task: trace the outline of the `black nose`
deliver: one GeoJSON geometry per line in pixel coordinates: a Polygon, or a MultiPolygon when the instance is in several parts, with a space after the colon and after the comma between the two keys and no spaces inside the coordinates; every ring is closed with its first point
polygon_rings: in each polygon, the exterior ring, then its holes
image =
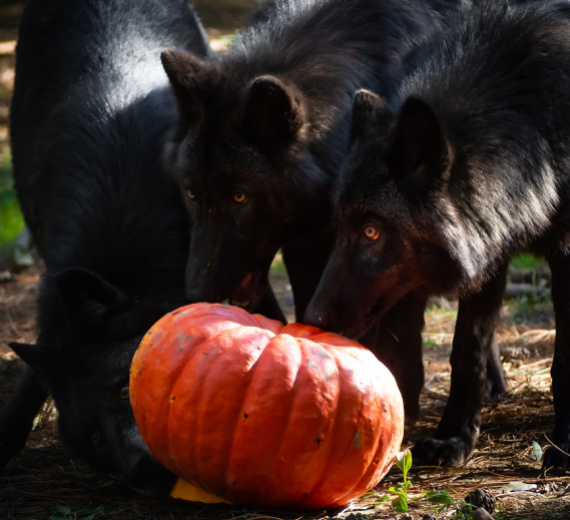
{"type": "Polygon", "coordinates": [[[328,330],[330,325],[329,314],[319,307],[311,302],[308,307],[306,311],[304,316],[303,323],[309,325],[317,327],[323,329],[328,330]]]}
{"type": "Polygon", "coordinates": [[[149,453],[143,452],[137,453],[129,453],[125,462],[123,477],[127,485],[135,491],[141,494],[149,496],[167,496],[176,481],[176,476],[165,468],[155,459],[149,453]]]}
{"type": "Polygon", "coordinates": [[[185,292],[185,297],[189,303],[205,302],[212,303],[218,303],[228,299],[229,293],[221,288],[215,288],[211,290],[199,287],[188,287],[187,285],[185,292]]]}

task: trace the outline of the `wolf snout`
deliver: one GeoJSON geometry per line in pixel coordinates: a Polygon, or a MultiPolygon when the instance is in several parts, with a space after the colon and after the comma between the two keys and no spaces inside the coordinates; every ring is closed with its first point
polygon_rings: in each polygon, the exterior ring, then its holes
{"type": "Polygon", "coordinates": [[[314,304],[311,303],[307,309],[304,316],[303,322],[308,325],[314,326],[322,329],[331,331],[336,332],[340,332],[334,329],[334,320],[333,320],[330,312],[325,308],[320,305],[314,304]]]}
{"type": "Polygon", "coordinates": [[[143,495],[150,496],[166,496],[174,485],[176,476],[161,465],[150,453],[143,451],[136,451],[128,454],[125,464],[123,475],[126,484],[135,491],[143,495]]]}

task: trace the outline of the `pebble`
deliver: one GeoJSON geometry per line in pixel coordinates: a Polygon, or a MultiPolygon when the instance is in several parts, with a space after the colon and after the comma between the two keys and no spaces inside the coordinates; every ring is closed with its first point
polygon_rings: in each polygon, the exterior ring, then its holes
{"type": "Polygon", "coordinates": [[[473,520],[494,520],[494,517],[490,514],[488,512],[485,508],[481,507],[473,512],[472,515],[473,520]]]}

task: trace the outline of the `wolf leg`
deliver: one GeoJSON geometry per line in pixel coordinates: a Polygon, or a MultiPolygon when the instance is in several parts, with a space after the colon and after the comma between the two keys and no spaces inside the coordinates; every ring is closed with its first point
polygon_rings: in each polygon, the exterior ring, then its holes
{"type": "Polygon", "coordinates": [[[554,356],[551,370],[555,417],[555,425],[552,440],[555,445],[548,448],[544,454],[543,467],[570,467],[570,419],[570,255],[558,252],[549,256],[548,260],[550,265],[552,277],[552,297],[556,322],[556,332],[554,356]]]}
{"type": "Polygon", "coordinates": [[[458,314],[451,357],[452,370],[450,395],[444,413],[434,437],[419,441],[414,448],[414,458],[421,463],[432,465],[445,465],[452,466],[460,464],[470,456],[479,435],[482,401],[485,391],[489,358],[495,337],[495,332],[499,319],[506,279],[508,264],[504,264],[493,278],[487,282],[479,292],[460,299],[458,314]]]}
{"type": "Polygon", "coordinates": [[[27,368],[23,375],[13,396],[0,416],[0,468],[4,467],[24,446],[32,428],[34,419],[41,407],[48,397],[49,393],[46,387],[37,377],[31,369],[27,368]]]}

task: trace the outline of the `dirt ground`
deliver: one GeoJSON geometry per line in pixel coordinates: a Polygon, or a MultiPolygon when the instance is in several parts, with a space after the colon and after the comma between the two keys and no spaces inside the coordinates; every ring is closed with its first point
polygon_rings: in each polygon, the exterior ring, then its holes
{"type": "MultiPolygon", "coordinates": [[[[510,386],[510,393],[499,402],[486,404],[482,432],[475,454],[468,462],[458,468],[412,467],[409,518],[395,511],[390,501],[382,500],[382,495],[396,496],[387,489],[401,480],[401,474],[395,467],[377,488],[342,510],[292,514],[282,511],[254,511],[239,507],[207,506],[168,499],[157,500],[134,495],[119,479],[106,475],[92,473],[81,461],[71,458],[57,438],[56,413],[50,403],[44,407],[25,448],[8,466],[0,477],[0,519],[52,520],[129,519],[260,519],[344,518],[352,514],[351,520],[402,518],[420,519],[428,513],[440,518],[460,518],[457,508],[470,490],[483,487],[491,491],[497,502],[496,519],[565,519],[570,516],[569,471],[551,471],[544,477],[540,477],[540,464],[533,459],[533,440],[545,449],[553,424],[553,414],[549,371],[553,347],[553,316],[549,303],[528,307],[520,317],[522,305],[505,304],[500,333],[501,351],[510,386]],[[441,510],[424,496],[433,490],[446,491],[457,503],[441,510]]],[[[41,268],[30,268],[0,283],[0,410],[10,397],[24,366],[7,347],[9,341],[35,341],[34,308],[41,268]]],[[[437,425],[448,392],[450,372],[448,361],[455,313],[453,301],[442,307],[432,307],[428,313],[425,334],[425,351],[426,383],[422,396],[422,413],[420,422],[407,428],[403,447],[407,447],[437,425]]],[[[286,280],[277,276],[273,281],[282,303],[290,313],[291,296],[286,280]]]]}

